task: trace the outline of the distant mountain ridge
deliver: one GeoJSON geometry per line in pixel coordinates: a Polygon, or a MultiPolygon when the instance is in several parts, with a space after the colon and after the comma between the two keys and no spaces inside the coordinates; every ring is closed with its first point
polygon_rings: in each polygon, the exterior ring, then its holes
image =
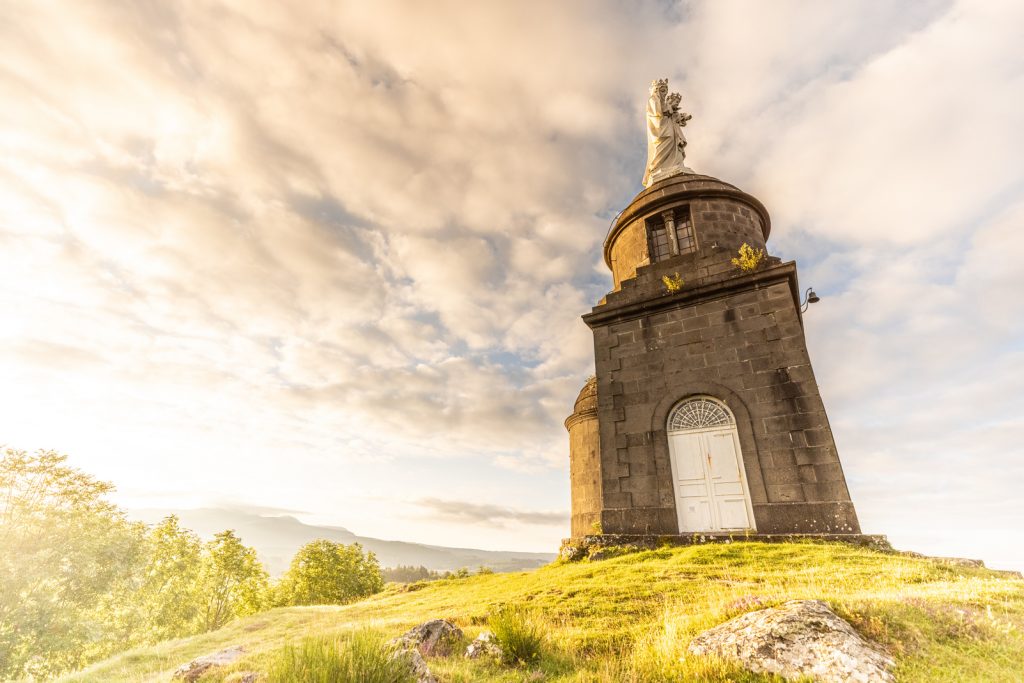
{"type": "Polygon", "coordinates": [[[200,508],[196,509],[137,509],[128,511],[129,517],[151,524],[171,514],[177,515],[183,525],[206,539],[225,529],[234,529],[246,545],[254,546],[267,569],[274,576],[284,573],[296,551],[307,542],[320,538],[347,544],[359,543],[366,549],[375,553],[382,567],[406,566],[423,566],[431,570],[446,571],[466,567],[473,569],[482,565],[501,572],[536,568],[550,562],[557,556],[553,553],[539,553],[455,548],[363,537],[341,527],[307,525],[291,515],[271,515],[230,508],[200,508]]]}

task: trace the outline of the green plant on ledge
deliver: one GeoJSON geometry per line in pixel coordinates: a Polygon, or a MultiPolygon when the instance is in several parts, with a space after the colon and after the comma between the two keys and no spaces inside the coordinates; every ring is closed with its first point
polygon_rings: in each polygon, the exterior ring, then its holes
{"type": "Polygon", "coordinates": [[[674,293],[680,291],[685,283],[678,272],[677,272],[670,276],[666,275],[662,276],[662,281],[668,293],[674,293]]]}
{"type": "Polygon", "coordinates": [[[765,253],[763,249],[754,250],[749,244],[743,243],[738,252],[738,258],[731,258],[731,263],[745,273],[753,272],[759,268],[765,257],[765,253]]]}

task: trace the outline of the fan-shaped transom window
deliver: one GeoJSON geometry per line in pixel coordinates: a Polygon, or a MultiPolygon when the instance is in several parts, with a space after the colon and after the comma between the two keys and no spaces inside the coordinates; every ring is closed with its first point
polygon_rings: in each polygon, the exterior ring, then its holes
{"type": "Polygon", "coordinates": [[[730,413],[719,403],[707,398],[697,398],[682,403],[673,410],[668,420],[668,430],[673,431],[706,428],[733,425],[734,421],[730,413]]]}

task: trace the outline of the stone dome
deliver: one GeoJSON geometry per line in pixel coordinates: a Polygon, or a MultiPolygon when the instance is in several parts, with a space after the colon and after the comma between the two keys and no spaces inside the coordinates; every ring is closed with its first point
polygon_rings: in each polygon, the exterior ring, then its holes
{"type": "Polygon", "coordinates": [[[574,405],[573,413],[565,422],[567,428],[569,428],[573,422],[590,417],[596,417],[597,409],[597,384],[595,376],[591,376],[584,385],[579,393],[574,405]]]}
{"type": "Polygon", "coordinates": [[[728,261],[744,242],[757,249],[763,249],[770,233],[770,216],[760,201],[730,184],[709,176],[694,174],[679,174],[660,181],[640,192],[612,223],[604,243],[604,260],[613,273],[615,291],[619,289],[622,281],[635,277],[638,268],[658,261],[686,255],[694,268],[687,279],[692,280],[728,261]]]}

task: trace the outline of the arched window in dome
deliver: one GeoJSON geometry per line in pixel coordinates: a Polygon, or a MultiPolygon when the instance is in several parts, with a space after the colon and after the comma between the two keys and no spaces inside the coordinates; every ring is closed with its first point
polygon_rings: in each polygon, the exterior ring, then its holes
{"type": "Polygon", "coordinates": [[[672,209],[666,210],[648,217],[645,221],[648,235],[648,243],[650,262],[655,263],[679,254],[684,254],[696,251],[696,243],[688,204],[672,209]]]}
{"type": "Polygon", "coordinates": [[[668,428],[670,432],[675,431],[716,427],[721,427],[733,425],[735,421],[731,414],[721,403],[707,397],[698,397],[679,404],[671,413],[668,422],[668,428]]]}

